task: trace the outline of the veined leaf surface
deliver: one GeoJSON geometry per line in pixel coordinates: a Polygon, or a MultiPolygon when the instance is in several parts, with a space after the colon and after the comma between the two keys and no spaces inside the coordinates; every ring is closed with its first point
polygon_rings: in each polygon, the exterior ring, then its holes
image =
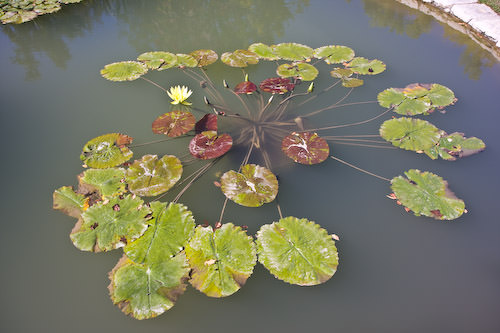
{"type": "Polygon", "coordinates": [[[94,168],[107,168],[119,165],[130,159],[133,155],[132,151],[129,150],[127,146],[134,140],[129,136],[117,133],[112,133],[110,134],[106,134],[95,138],[91,140],[84,145],[80,159],[88,166],[94,168]]]}

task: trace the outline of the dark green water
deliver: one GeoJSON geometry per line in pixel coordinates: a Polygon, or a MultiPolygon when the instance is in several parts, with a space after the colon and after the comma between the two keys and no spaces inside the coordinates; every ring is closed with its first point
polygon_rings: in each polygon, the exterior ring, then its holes
{"type": "MultiPolygon", "coordinates": [[[[500,332],[500,226],[498,222],[500,141],[497,97],[500,86],[500,67],[494,58],[464,36],[438,24],[431,18],[390,1],[148,1],[87,1],[20,26],[2,26],[0,36],[1,91],[0,136],[3,145],[0,250],[1,265],[0,332],[8,332],[310,332],[500,332]],[[389,178],[411,168],[433,171],[449,181],[451,189],[465,201],[469,213],[454,222],[444,223],[407,214],[387,198],[388,184],[330,160],[314,168],[280,163],[280,201],[285,215],[310,218],[339,236],[340,265],[337,273],[325,284],[314,287],[296,287],[276,280],[259,264],[243,289],[226,299],[210,299],[190,287],[171,310],[156,319],[141,322],[124,316],[111,302],[107,293],[107,274],[121,255],[120,251],[101,254],[80,253],[71,243],[68,236],[75,220],[51,209],[53,190],[63,185],[74,185],[81,168],[79,152],[86,140],[105,133],[120,132],[133,136],[138,143],[156,139],[149,129],[153,118],[169,110],[167,95],[141,81],[119,84],[102,80],[98,71],[107,63],[135,58],[140,53],[152,50],[185,52],[208,47],[220,53],[246,47],[253,42],[276,43],[293,41],[316,47],[331,44],[349,45],[360,56],[384,60],[388,71],[370,79],[350,96],[349,101],[374,100],[378,91],[415,82],[435,82],[451,87],[460,101],[445,114],[436,113],[427,119],[448,132],[460,131],[482,138],[488,146],[485,152],[454,162],[434,161],[412,152],[331,145],[332,154],[389,178]]],[[[185,195],[181,201],[190,207],[199,222],[217,220],[224,197],[210,185],[217,170],[224,170],[240,163],[229,158],[185,195]]],[[[248,226],[250,234],[279,217],[273,204],[255,210],[229,205],[225,220],[248,226]]],[[[381,111],[377,105],[351,108],[314,119],[320,124],[361,120],[381,111]]],[[[188,78],[175,74],[153,76],[164,85],[183,84],[196,85],[188,78]]],[[[182,146],[168,145],[134,150],[137,156],[151,152],[165,153],[181,151],[182,146]]],[[[376,134],[380,121],[352,130],[362,134],[376,134]]],[[[192,100],[201,103],[200,94],[192,100]]]]}

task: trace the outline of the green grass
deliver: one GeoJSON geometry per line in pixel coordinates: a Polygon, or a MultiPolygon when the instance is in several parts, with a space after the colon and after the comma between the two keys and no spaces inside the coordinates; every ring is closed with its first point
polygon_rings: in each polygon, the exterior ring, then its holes
{"type": "Polygon", "coordinates": [[[500,0],[480,0],[479,2],[487,5],[491,8],[496,12],[500,14],[500,0]]]}

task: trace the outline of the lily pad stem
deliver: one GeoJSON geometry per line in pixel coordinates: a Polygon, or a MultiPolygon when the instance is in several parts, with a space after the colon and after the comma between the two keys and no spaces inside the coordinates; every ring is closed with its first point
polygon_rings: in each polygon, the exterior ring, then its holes
{"type": "MultiPolygon", "coordinates": [[[[337,125],[320,128],[312,129],[308,129],[308,131],[317,131],[331,129],[346,127],[354,126],[364,124],[370,122],[379,118],[391,111],[392,111],[393,107],[391,107],[378,115],[368,119],[358,122],[340,125],[337,125]]],[[[362,102],[358,102],[358,104],[360,103],[364,103],[362,102]]]]}
{"type": "Polygon", "coordinates": [[[299,107],[316,98],[320,95],[330,90],[336,86],[340,83],[342,82],[342,80],[338,80],[333,84],[307,99],[298,104],[297,107],[299,107]]]}
{"type": "Polygon", "coordinates": [[[379,179],[384,180],[388,182],[392,181],[391,180],[387,178],[383,177],[368,171],[360,168],[351,164],[336,157],[332,156],[329,156],[333,159],[346,165],[355,169],[359,171],[375,177],[379,179]]]}
{"type": "Polygon", "coordinates": [[[170,92],[158,84],[153,81],[142,76],[140,78],[145,81],[150,83],[167,93],[170,92]]]}

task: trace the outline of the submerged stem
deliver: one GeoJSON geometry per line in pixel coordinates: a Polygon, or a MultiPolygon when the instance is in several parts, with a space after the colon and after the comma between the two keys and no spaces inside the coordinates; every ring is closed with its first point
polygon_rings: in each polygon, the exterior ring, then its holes
{"type": "Polygon", "coordinates": [[[378,115],[363,121],[352,123],[340,125],[331,126],[327,127],[312,129],[307,130],[309,131],[317,131],[331,129],[346,127],[359,125],[367,123],[381,117],[386,114],[392,110],[392,107],[382,113],[378,115]]]}
{"type": "Polygon", "coordinates": [[[375,177],[379,179],[384,180],[390,182],[391,180],[387,178],[383,177],[368,171],[360,168],[351,164],[336,157],[332,156],[329,156],[333,159],[346,165],[355,169],[359,171],[375,177]]]}

